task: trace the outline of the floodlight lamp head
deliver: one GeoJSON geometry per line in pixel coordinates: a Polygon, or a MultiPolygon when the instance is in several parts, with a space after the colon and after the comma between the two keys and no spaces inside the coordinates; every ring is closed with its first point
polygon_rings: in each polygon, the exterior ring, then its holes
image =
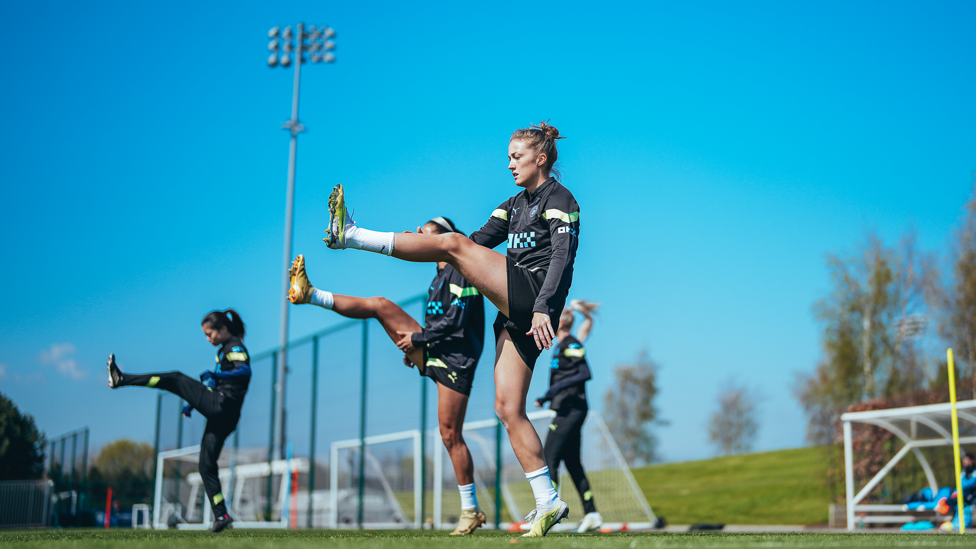
{"type": "Polygon", "coordinates": [[[333,41],[329,40],[324,43],[324,49],[328,51],[330,50],[334,50],[335,48],[335,44],[333,41]]]}
{"type": "Polygon", "coordinates": [[[313,63],[317,63],[321,62],[322,58],[322,56],[314,54],[312,55],[311,56],[311,60],[313,63]]]}
{"type": "Polygon", "coordinates": [[[330,28],[326,28],[324,32],[324,36],[327,38],[334,38],[336,35],[334,29],[330,28]]]}
{"type": "Polygon", "coordinates": [[[312,33],[316,32],[316,26],[314,25],[310,25],[307,29],[308,31],[312,33]]]}
{"type": "Polygon", "coordinates": [[[291,26],[286,26],[282,33],[282,37],[286,39],[291,39],[293,35],[291,26]]]}
{"type": "Polygon", "coordinates": [[[291,63],[290,56],[286,54],[281,57],[280,63],[282,67],[286,67],[290,66],[291,63]]]}
{"type": "Polygon", "coordinates": [[[324,62],[331,63],[335,61],[335,55],[330,52],[326,53],[323,57],[324,62]]]}
{"type": "Polygon", "coordinates": [[[280,27],[276,26],[270,29],[268,33],[268,37],[269,39],[277,37],[279,32],[279,28],[280,27]]]}
{"type": "Polygon", "coordinates": [[[273,67],[277,66],[278,62],[277,55],[273,52],[268,58],[267,62],[269,66],[269,67],[273,67]]]}
{"type": "Polygon", "coordinates": [[[276,37],[275,39],[271,40],[268,45],[268,50],[271,51],[277,51],[279,46],[279,41],[276,37]]]}

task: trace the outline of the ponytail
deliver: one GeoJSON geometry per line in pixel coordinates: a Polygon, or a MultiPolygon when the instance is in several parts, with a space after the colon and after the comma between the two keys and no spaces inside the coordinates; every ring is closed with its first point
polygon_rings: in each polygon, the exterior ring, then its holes
{"type": "Polygon", "coordinates": [[[213,328],[218,330],[222,327],[226,327],[229,333],[234,336],[239,338],[243,338],[245,334],[245,326],[239,314],[231,308],[224,311],[214,310],[207,314],[202,321],[200,325],[209,325],[213,328]]]}
{"type": "Polygon", "coordinates": [[[574,322],[574,311],[581,313],[585,319],[579,329],[577,338],[581,343],[587,339],[592,328],[595,313],[601,304],[597,303],[589,302],[585,300],[571,300],[569,306],[565,307],[560,316],[560,328],[569,331],[572,329],[574,322]]]}

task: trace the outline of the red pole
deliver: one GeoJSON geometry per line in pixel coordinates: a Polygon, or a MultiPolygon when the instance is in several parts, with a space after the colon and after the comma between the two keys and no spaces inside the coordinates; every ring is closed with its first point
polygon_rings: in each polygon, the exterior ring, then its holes
{"type": "Polygon", "coordinates": [[[297,502],[298,480],[298,472],[296,468],[292,473],[291,505],[291,529],[297,530],[297,502]]]}
{"type": "Polygon", "coordinates": [[[110,520],[112,497],[112,489],[110,486],[107,490],[106,511],[105,510],[104,528],[109,530],[110,524],[110,520]]]}

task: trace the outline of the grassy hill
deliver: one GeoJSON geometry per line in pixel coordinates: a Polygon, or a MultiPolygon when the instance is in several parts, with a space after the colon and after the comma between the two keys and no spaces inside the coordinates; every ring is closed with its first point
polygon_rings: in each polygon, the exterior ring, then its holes
{"type": "Polygon", "coordinates": [[[655,514],[666,517],[670,524],[691,524],[705,522],[718,522],[732,524],[814,524],[827,522],[829,491],[825,482],[827,465],[826,450],[821,448],[796,449],[722,457],[708,460],[656,465],[633,469],[633,473],[655,514]]]}

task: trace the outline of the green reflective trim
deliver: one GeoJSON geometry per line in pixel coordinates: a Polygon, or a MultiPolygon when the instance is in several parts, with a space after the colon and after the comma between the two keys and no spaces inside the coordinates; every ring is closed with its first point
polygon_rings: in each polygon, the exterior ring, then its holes
{"type": "Polygon", "coordinates": [[[549,426],[550,430],[555,431],[557,429],[557,425],[555,424],[550,424],[549,426]]]}
{"type": "Polygon", "coordinates": [[[443,361],[438,358],[429,358],[426,363],[426,366],[432,367],[445,368],[449,368],[443,361]]]}
{"type": "Polygon", "coordinates": [[[224,497],[221,493],[217,493],[213,498],[213,504],[216,505],[224,501],[224,497]]]}
{"type": "Polygon", "coordinates": [[[231,352],[226,355],[229,361],[233,362],[236,361],[242,362],[247,360],[247,354],[242,352],[231,352]]]}
{"type": "Polygon", "coordinates": [[[151,388],[156,386],[156,384],[160,381],[160,377],[156,376],[152,376],[154,377],[151,377],[147,385],[147,387],[151,388]]]}
{"type": "Polygon", "coordinates": [[[566,223],[572,223],[578,221],[579,217],[579,212],[572,212],[568,214],[558,209],[549,209],[544,212],[542,217],[546,219],[558,219],[563,221],[566,223]]]}
{"type": "Polygon", "coordinates": [[[457,285],[452,283],[450,286],[450,292],[455,295],[461,298],[472,296],[479,295],[479,291],[473,287],[467,287],[463,288],[457,285]]]}
{"type": "Polygon", "coordinates": [[[567,348],[564,352],[564,356],[571,357],[580,358],[585,356],[585,348],[579,347],[581,348],[567,348]]]}
{"type": "Polygon", "coordinates": [[[584,494],[583,497],[584,501],[588,501],[592,499],[593,495],[591,490],[587,490],[584,494]]]}
{"type": "Polygon", "coordinates": [[[555,481],[551,479],[550,478],[554,491],[555,489],[558,493],[558,483],[555,481]]]}
{"type": "Polygon", "coordinates": [[[495,209],[491,215],[491,217],[495,217],[506,221],[508,220],[508,214],[506,210],[499,209],[495,209]]]}

